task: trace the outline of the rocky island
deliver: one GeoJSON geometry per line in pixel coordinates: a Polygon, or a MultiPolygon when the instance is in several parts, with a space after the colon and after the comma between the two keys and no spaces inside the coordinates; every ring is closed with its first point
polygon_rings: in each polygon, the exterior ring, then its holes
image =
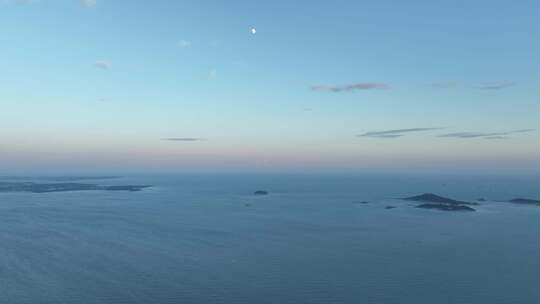
{"type": "Polygon", "coordinates": [[[521,198],[516,198],[509,201],[511,203],[519,204],[536,205],[540,206],[540,200],[531,199],[521,198]]]}
{"type": "Polygon", "coordinates": [[[258,196],[267,195],[269,194],[268,191],[260,190],[258,190],[254,192],[254,195],[260,195],[258,196]]]}
{"type": "Polygon", "coordinates": [[[478,203],[468,202],[455,200],[453,199],[447,198],[430,193],[426,193],[421,195],[405,198],[404,199],[404,200],[413,201],[424,202],[435,203],[448,204],[469,205],[479,205],[478,203]]]}
{"type": "Polygon", "coordinates": [[[151,187],[150,185],[121,185],[119,186],[107,186],[101,187],[101,190],[110,191],[124,191],[135,192],[143,190],[143,189],[151,187]]]}
{"type": "Polygon", "coordinates": [[[13,192],[45,193],[75,191],[125,191],[134,192],[139,191],[152,186],[146,185],[134,185],[112,186],[103,186],[94,184],[78,183],[44,183],[22,182],[0,182],[0,193],[13,192]]]}
{"type": "Polygon", "coordinates": [[[438,203],[425,203],[417,206],[415,207],[417,208],[430,209],[434,209],[446,211],[477,211],[469,206],[461,205],[442,204],[438,203]]]}
{"type": "Polygon", "coordinates": [[[477,211],[469,205],[479,205],[478,203],[466,202],[443,197],[429,193],[420,195],[406,198],[403,199],[410,201],[422,202],[422,204],[416,206],[417,208],[430,209],[435,209],[445,211],[477,211]]]}

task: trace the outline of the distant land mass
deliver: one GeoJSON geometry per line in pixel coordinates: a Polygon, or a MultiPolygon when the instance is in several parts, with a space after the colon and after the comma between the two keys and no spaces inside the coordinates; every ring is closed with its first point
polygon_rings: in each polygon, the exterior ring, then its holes
{"type": "Polygon", "coordinates": [[[468,206],[462,205],[445,204],[439,203],[426,203],[416,206],[416,208],[431,209],[435,209],[445,211],[476,211],[475,209],[468,206]]]}
{"type": "Polygon", "coordinates": [[[406,200],[411,201],[426,202],[435,203],[461,205],[479,205],[478,203],[468,202],[455,200],[453,199],[447,198],[430,193],[426,193],[421,195],[405,198],[403,199],[406,200]]]}
{"type": "Polygon", "coordinates": [[[114,179],[121,178],[121,176],[0,176],[0,180],[35,180],[58,181],[74,181],[91,180],[95,180],[114,179]]]}
{"type": "Polygon", "coordinates": [[[417,205],[416,208],[431,209],[435,209],[445,211],[476,211],[475,209],[468,206],[473,205],[479,205],[478,203],[474,203],[456,200],[440,196],[430,193],[426,193],[421,195],[405,198],[403,199],[410,201],[422,202],[424,204],[417,205]]]}
{"type": "Polygon", "coordinates": [[[540,200],[531,199],[523,198],[516,198],[509,201],[509,202],[517,204],[524,204],[535,205],[539,205],[540,207],[540,200]]]}
{"type": "Polygon", "coordinates": [[[76,183],[44,183],[22,182],[0,182],[0,192],[18,192],[41,193],[59,192],[76,191],[125,191],[134,192],[139,191],[152,186],[148,185],[131,185],[109,186],[103,186],[94,184],[76,183]]]}

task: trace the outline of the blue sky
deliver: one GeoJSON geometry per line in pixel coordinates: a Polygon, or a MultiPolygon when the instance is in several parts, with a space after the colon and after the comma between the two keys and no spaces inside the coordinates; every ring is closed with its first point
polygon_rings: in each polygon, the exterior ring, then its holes
{"type": "Polygon", "coordinates": [[[540,5],[539,1],[448,1],[444,3],[429,1],[242,1],[0,0],[0,167],[12,172],[63,170],[98,171],[302,171],[492,171],[533,172],[540,169],[540,59],[540,40],[538,36],[540,5]]]}

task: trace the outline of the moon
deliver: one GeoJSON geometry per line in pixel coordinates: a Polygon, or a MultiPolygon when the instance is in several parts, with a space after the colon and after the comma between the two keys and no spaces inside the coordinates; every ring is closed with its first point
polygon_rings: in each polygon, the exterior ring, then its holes
{"type": "Polygon", "coordinates": [[[257,32],[256,28],[251,28],[251,32],[252,34],[256,34],[257,32]]]}

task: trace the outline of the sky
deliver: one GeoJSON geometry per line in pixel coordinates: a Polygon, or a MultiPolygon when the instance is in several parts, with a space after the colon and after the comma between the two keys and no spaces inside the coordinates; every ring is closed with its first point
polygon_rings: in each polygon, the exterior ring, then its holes
{"type": "Polygon", "coordinates": [[[532,173],[540,171],[540,35],[540,1],[512,1],[373,1],[343,0],[275,1],[63,0],[0,0],[0,171],[12,173],[41,172],[299,172],[495,172],[532,173]]]}

